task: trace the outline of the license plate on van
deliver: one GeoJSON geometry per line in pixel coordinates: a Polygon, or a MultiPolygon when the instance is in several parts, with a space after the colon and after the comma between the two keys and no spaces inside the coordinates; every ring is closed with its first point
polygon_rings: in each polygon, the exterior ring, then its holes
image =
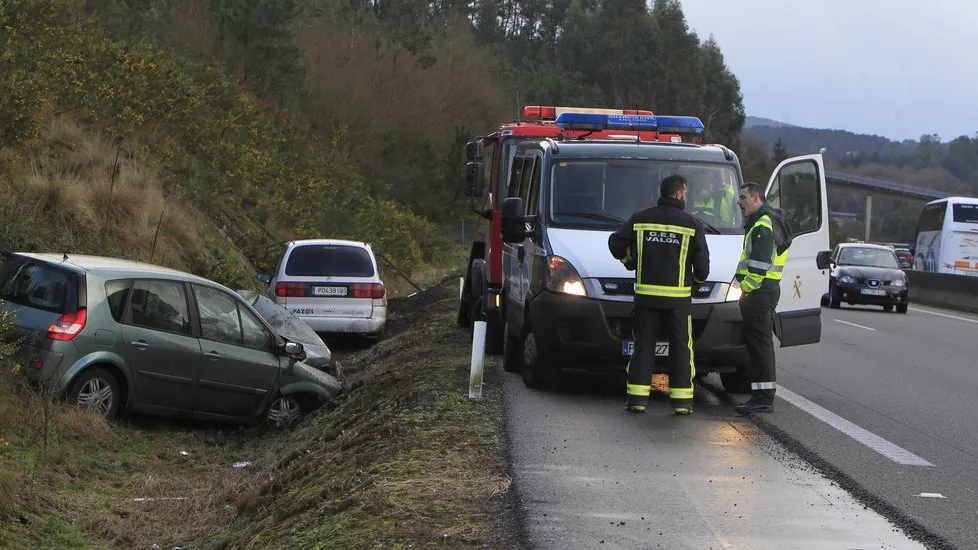
{"type": "MultiPolygon", "coordinates": [[[[669,352],[669,342],[657,342],[655,346],[655,356],[668,356],[669,352]]],[[[634,340],[626,340],[622,342],[622,354],[625,356],[631,356],[634,352],[634,340]]]]}
{"type": "Polygon", "coordinates": [[[341,286],[317,286],[313,288],[313,296],[346,296],[349,288],[341,286]]]}

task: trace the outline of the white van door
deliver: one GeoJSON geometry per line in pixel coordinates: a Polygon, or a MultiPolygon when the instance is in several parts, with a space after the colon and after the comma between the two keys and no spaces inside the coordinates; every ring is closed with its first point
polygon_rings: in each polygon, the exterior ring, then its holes
{"type": "Polygon", "coordinates": [[[829,274],[827,270],[818,269],[816,259],[818,252],[829,249],[829,224],[826,181],[822,156],[818,154],[790,158],[781,162],[771,176],[766,193],[768,205],[784,210],[794,235],[781,283],[781,294],[777,310],[775,332],[782,347],[816,343],[820,341],[821,325],[821,297],[828,289],[829,274]]]}

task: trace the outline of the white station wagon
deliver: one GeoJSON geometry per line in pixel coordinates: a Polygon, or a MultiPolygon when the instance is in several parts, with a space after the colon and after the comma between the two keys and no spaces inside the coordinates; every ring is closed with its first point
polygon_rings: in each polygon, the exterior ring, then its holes
{"type": "Polygon", "coordinates": [[[332,239],[294,240],[288,243],[274,275],[263,274],[258,278],[269,284],[268,295],[320,333],[345,333],[360,334],[373,338],[379,337],[385,328],[387,315],[387,300],[385,287],[379,276],[375,255],[369,244],[355,241],[332,239]]]}

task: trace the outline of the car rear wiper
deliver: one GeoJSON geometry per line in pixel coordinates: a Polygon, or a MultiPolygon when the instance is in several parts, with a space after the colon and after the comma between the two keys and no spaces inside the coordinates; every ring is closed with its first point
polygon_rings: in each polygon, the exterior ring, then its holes
{"type": "Polygon", "coordinates": [[[569,212],[558,212],[553,215],[558,216],[573,216],[605,221],[620,223],[624,223],[624,220],[618,217],[613,215],[592,212],[573,211],[569,212]]]}
{"type": "Polygon", "coordinates": [[[703,225],[703,228],[715,234],[721,234],[721,231],[713,226],[707,222],[702,218],[697,216],[693,216],[703,225]]]}

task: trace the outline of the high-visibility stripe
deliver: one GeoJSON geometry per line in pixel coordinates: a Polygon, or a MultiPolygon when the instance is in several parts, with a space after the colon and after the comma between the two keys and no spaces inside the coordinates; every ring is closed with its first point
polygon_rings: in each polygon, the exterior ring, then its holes
{"type": "Polygon", "coordinates": [[[773,264],[764,262],[757,260],[752,260],[748,259],[746,263],[748,268],[754,267],[766,271],[770,270],[773,264]]]}
{"type": "Polygon", "coordinates": [[[695,235],[695,229],[682,226],[662,224],[638,223],[633,225],[636,231],[660,231],[673,232],[682,235],[686,235],[691,237],[695,235]]]}
{"type": "Polygon", "coordinates": [[[760,287],[765,279],[769,280],[780,281],[783,276],[784,266],[787,260],[788,250],[779,255],[774,251],[771,264],[758,260],[750,259],[753,243],[749,237],[757,227],[766,227],[773,232],[773,227],[769,215],[763,215],[746,233],[744,239],[744,248],[735,273],[742,278],[741,283],[742,289],[746,292],[751,292],[760,287]]]}
{"type": "Polygon", "coordinates": [[[627,384],[626,391],[627,394],[630,395],[642,397],[649,397],[651,393],[651,385],[645,385],[627,384]]]}
{"type": "Polygon", "coordinates": [[[758,390],[775,389],[777,383],[773,382],[756,382],[751,384],[751,390],[758,390]]]}
{"type": "Polygon", "coordinates": [[[685,287],[686,285],[685,277],[687,269],[686,268],[686,262],[690,239],[690,236],[684,235],[682,239],[679,260],[679,287],[685,287]]]}
{"type": "Polygon", "coordinates": [[[635,284],[635,293],[642,295],[668,297],[691,297],[691,287],[674,287],[655,285],[635,284]]]}
{"type": "Polygon", "coordinates": [[[690,369],[690,379],[692,380],[696,375],[694,355],[693,341],[691,319],[691,315],[687,315],[687,323],[688,339],[687,344],[689,353],[690,369]]]}
{"type": "Polygon", "coordinates": [[[669,399],[693,399],[693,388],[670,388],[669,393],[669,399]]]}

